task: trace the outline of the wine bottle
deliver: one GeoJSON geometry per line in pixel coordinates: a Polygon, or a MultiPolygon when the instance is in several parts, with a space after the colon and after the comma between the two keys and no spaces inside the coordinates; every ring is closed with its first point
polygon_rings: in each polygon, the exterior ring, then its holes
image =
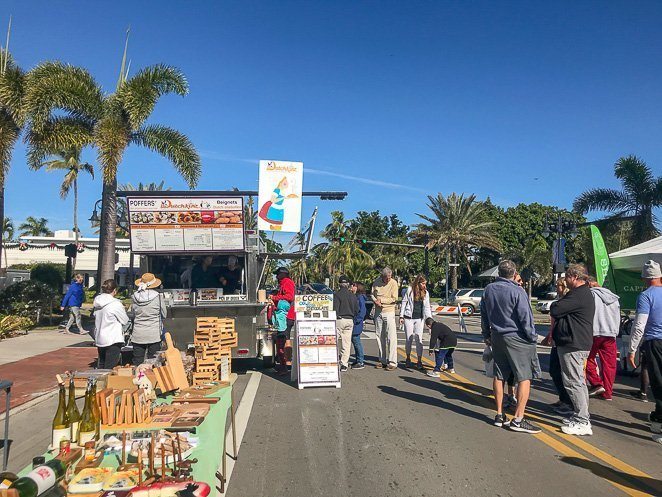
{"type": "Polygon", "coordinates": [[[32,470],[27,476],[20,478],[13,482],[9,488],[17,490],[20,497],[36,497],[53,488],[58,482],[64,478],[67,466],[60,459],[53,459],[32,470]]]}
{"type": "Polygon", "coordinates": [[[75,388],[73,376],[70,378],[69,391],[69,395],[67,407],[67,414],[69,421],[71,425],[71,434],[70,439],[73,444],[77,443],[78,437],[78,432],[80,420],[80,413],[78,408],[76,404],[75,393],[75,388]]]}
{"type": "Polygon", "coordinates": [[[94,417],[91,398],[92,384],[92,380],[89,378],[86,390],[84,408],[80,418],[79,430],[78,445],[82,447],[85,443],[94,439],[96,435],[96,427],[94,421],[94,417]]]}
{"type": "Polygon", "coordinates": [[[96,389],[97,381],[93,380],[92,386],[91,397],[91,402],[93,418],[96,430],[96,441],[100,440],[100,427],[101,417],[100,408],[97,399],[96,393],[96,389]]]}
{"type": "Polygon", "coordinates": [[[71,432],[71,428],[65,405],[66,404],[65,397],[65,389],[63,384],[60,384],[59,389],[59,401],[56,413],[52,423],[52,448],[57,451],[60,447],[60,442],[63,440],[70,440],[71,432]]]}

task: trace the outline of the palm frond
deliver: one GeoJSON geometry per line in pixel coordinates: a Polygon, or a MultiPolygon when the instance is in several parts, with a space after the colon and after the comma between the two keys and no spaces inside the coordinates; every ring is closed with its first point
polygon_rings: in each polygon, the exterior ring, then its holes
{"type": "Polygon", "coordinates": [[[104,181],[108,183],[115,181],[117,173],[117,169],[122,159],[124,152],[129,144],[131,135],[128,125],[120,113],[107,113],[97,124],[95,128],[95,144],[97,148],[97,157],[103,173],[104,181]]]}
{"type": "Polygon", "coordinates": [[[618,159],[614,167],[615,175],[621,182],[625,191],[628,193],[631,198],[639,198],[648,193],[654,181],[654,177],[651,170],[643,160],[633,155],[618,159]]]}
{"type": "Polygon", "coordinates": [[[4,108],[0,107],[0,187],[3,187],[5,183],[5,179],[10,167],[11,158],[13,149],[19,137],[20,132],[20,128],[9,113],[4,108]]]}
{"type": "Polygon", "coordinates": [[[25,117],[23,102],[25,91],[25,73],[19,67],[9,63],[5,72],[0,73],[0,108],[4,108],[8,112],[19,127],[23,125],[25,117]]]}
{"type": "Polygon", "coordinates": [[[103,112],[103,94],[101,89],[89,72],[85,69],[58,62],[46,62],[39,65],[29,72],[26,78],[27,89],[24,100],[25,108],[34,126],[38,130],[47,123],[54,110],[63,110],[74,116],[82,119],[93,120],[100,118],[103,112]]]}
{"type": "Polygon", "coordinates": [[[68,196],[68,194],[77,179],[77,170],[70,170],[65,176],[60,189],[60,195],[63,200],[68,196]]]}
{"type": "Polygon", "coordinates": [[[188,93],[188,84],[184,75],[178,68],[160,64],[142,69],[140,72],[121,85],[117,92],[117,96],[128,115],[132,128],[137,129],[142,126],[153,110],[159,98],[163,95],[173,93],[183,96],[188,93]]]}
{"type": "Polygon", "coordinates": [[[94,128],[88,120],[70,116],[57,116],[47,120],[39,129],[29,126],[26,132],[24,140],[28,147],[28,166],[33,169],[39,169],[47,156],[56,154],[61,151],[75,149],[79,150],[94,143],[94,128]]]}
{"type": "Polygon", "coordinates": [[[612,189],[600,188],[588,190],[579,195],[573,203],[573,209],[578,212],[583,214],[590,211],[610,211],[617,210],[626,212],[631,211],[634,207],[630,198],[626,193],[612,189]]]}
{"type": "Polygon", "coordinates": [[[145,147],[160,154],[170,160],[180,174],[186,181],[190,188],[194,188],[201,174],[201,165],[200,158],[191,141],[183,134],[178,131],[171,128],[159,125],[144,126],[132,135],[132,142],[145,147]]]}

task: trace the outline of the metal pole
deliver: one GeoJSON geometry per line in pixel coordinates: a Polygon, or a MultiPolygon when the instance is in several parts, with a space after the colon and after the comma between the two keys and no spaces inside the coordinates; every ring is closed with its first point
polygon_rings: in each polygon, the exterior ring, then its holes
{"type": "Polygon", "coordinates": [[[429,280],[430,273],[429,268],[429,250],[427,246],[427,244],[424,249],[424,270],[425,278],[429,280]]]}
{"type": "Polygon", "coordinates": [[[445,294],[446,304],[448,304],[449,292],[449,256],[448,251],[447,249],[446,256],[446,277],[445,294]]]}

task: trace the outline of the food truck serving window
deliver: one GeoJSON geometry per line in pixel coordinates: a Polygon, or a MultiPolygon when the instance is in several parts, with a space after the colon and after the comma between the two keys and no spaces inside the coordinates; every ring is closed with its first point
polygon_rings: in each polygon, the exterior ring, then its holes
{"type": "Polygon", "coordinates": [[[145,254],[156,254],[228,252],[236,252],[245,250],[243,210],[243,199],[239,197],[161,197],[127,197],[131,248],[134,253],[145,254]]]}

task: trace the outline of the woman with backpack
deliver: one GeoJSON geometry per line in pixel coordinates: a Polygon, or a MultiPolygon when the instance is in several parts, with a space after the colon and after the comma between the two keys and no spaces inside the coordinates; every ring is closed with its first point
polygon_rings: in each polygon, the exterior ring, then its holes
{"type": "Polygon", "coordinates": [[[423,367],[422,361],[423,347],[422,340],[425,320],[432,317],[429,294],[427,290],[427,281],[425,277],[419,274],[414,280],[412,285],[408,288],[402,300],[400,311],[400,322],[404,327],[406,338],[405,351],[406,349],[406,368],[412,367],[411,357],[412,342],[416,343],[417,363],[417,368],[422,371],[423,367]]]}
{"type": "Polygon", "coordinates": [[[145,273],[135,283],[138,289],[132,296],[132,302],[130,312],[133,319],[133,327],[131,338],[133,349],[133,366],[141,365],[146,359],[152,359],[161,348],[163,320],[167,315],[167,310],[160,293],[155,290],[162,282],[151,273],[145,273]]]}

